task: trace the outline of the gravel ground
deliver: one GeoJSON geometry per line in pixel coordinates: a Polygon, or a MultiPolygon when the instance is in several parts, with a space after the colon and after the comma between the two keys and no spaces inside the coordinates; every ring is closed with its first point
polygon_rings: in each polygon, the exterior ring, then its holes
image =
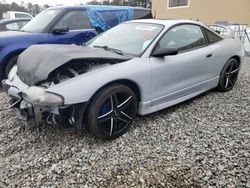
{"type": "MultiPolygon", "coordinates": [[[[82,136],[75,135],[73,128],[46,127],[38,131],[18,120],[11,111],[0,112],[0,187],[105,187],[236,187],[250,187],[250,61],[244,65],[240,75],[239,81],[233,91],[226,93],[220,93],[212,91],[189,101],[154,114],[143,117],[138,117],[129,132],[120,138],[113,141],[104,141],[96,139],[90,134],[86,133],[82,136]]],[[[0,107],[7,106],[7,96],[0,92],[0,107]]]]}

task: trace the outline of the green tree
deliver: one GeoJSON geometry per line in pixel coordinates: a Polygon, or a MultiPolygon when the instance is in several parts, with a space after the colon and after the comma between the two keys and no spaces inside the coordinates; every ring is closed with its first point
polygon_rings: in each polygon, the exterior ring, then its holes
{"type": "Polygon", "coordinates": [[[1,4],[0,2],[0,19],[2,19],[2,15],[4,12],[11,11],[17,11],[28,12],[26,8],[22,6],[20,6],[17,4],[13,2],[12,4],[1,4]]]}
{"type": "Polygon", "coordinates": [[[43,5],[43,9],[46,9],[50,7],[48,4],[44,4],[46,5],[43,5]]]}
{"type": "Polygon", "coordinates": [[[127,6],[142,7],[148,7],[149,3],[150,5],[150,0],[127,0],[126,3],[127,6]]]}
{"type": "Polygon", "coordinates": [[[91,0],[93,1],[88,2],[88,4],[93,5],[101,5],[99,4],[108,5],[115,5],[120,6],[124,5],[125,6],[142,7],[146,7],[148,8],[150,4],[150,0],[114,0],[108,1],[110,0],[104,0],[102,3],[96,0],[91,0]]]}
{"type": "Polygon", "coordinates": [[[86,4],[93,5],[101,5],[102,3],[96,0],[93,0],[89,2],[86,4]]]}
{"type": "Polygon", "coordinates": [[[108,0],[104,0],[106,1],[103,1],[103,5],[110,5],[110,2],[108,0]]]}
{"type": "Polygon", "coordinates": [[[120,7],[123,3],[123,1],[121,0],[114,0],[110,3],[113,5],[117,5],[118,6],[119,5],[120,7]]]}
{"type": "Polygon", "coordinates": [[[33,8],[34,10],[34,15],[36,15],[41,12],[41,9],[39,5],[38,4],[34,4],[33,8]]]}

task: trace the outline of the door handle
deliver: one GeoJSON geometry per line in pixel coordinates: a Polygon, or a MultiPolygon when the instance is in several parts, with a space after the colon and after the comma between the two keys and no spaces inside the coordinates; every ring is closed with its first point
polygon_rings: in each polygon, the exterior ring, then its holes
{"type": "Polygon", "coordinates": [[[212,57],[214,55],[211,53],[206,56],[207,59],[212,57]]]}

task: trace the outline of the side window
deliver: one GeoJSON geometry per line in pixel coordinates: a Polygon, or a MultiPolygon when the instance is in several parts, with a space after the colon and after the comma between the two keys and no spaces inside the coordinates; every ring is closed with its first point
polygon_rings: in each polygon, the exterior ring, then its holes
{"type": "Polygon", "coordinates": [[[159,48],[178,48],[179,52],[181,52],[198,48],[203,46],[206,45],[205,39],[202,31],[200,27],[195,25],[188,24],[186,25],[181,25],[174,27],[167,32],[160,41],[158,45],[159,48]]]}
{"type": "Polygon", "coordinates": [[[14,23],[6,24],[7,31],[8,30],[14,30],[15,31],[19,30],[19,27],[17,23],[16,22],[14,23]]]}
{"type": "Polygon", "coordinates": [[[209,44],[217,42],[221,40],[222,40],[222,38],[216,34],[212,32],[207,29],[204,28],[205,33],[207,37],[208,43],[211,43],[209,44]]]}
{"type": "Polygon", "coordinates": [[[55,28],[57,26],[68,26],[69,30],[75,30],[90,29],[91,27],[91,25],[87,16],[86,12],[82,11],[72,11],[67,13],[62,17],[62,19],[56,24],[55,28]]]}
{"type": "Polygon", "coordinates": [[[15,14],[15,18],[32,18],[30,16],[26,14],[16,13],[15,14]]]}

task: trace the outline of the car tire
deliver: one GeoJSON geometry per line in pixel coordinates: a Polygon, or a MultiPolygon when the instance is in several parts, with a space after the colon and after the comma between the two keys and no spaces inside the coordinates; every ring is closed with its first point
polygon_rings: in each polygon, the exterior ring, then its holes
{"type": "Polygon", "coordinates": [[[98,92],[94,97],[89,107],[87,117],[87,126],[90,131],[97,137],[102,139],[109,140],[114,139],[122,135],[127,132],[132,123],[135,116],[137,112],[137,100],[136,96],[132,90],[128,87],[124,85],[110,85],[112,86],[106,87],[98,92]]]}
{"type": "Polygon", "coordinates": [[[218,91],[223,92],[227,92],[233,89],[234,86],[237,80],[240,68],[240,64],[236,59],[232,58],[225,64],[221,72],[219,82],[217,88],[218,91]]]}
{"type": "Polygon", "coordinates": [[[13,56],[13,58],[12,56],[8,62],[7,62],[4,70],[5,78],[7,78],[9,73],[13,67],[17,62],[17,60],[18,56],[13,56]]]}

